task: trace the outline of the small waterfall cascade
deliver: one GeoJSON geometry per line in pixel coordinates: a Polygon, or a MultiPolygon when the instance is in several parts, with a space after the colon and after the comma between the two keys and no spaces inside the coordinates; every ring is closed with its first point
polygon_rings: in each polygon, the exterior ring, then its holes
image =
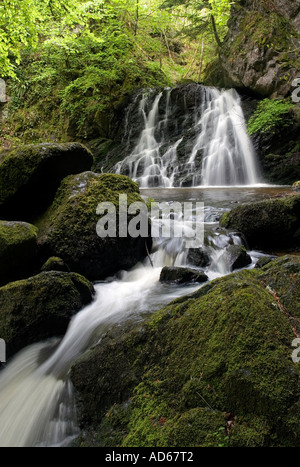
{"type": "Polygon", "coordinates": [[[238,93],[234,90],[221,91],[215,88],[205,88],[204,97],[204,112],[198,124],[199,130],[199,135],[194,146],[188,163],[192,174],[194,174],[195,164],[195,159],[200,150],[203,154],[202,159],[202,170],[200,175],[193,175],[193,186],[201,185],[204,186],[224,186],[255,185],[259,183],[259,174],[254,149],[247,134],[245,118],[241,106],[241,102],[238,93]]]}
{"type": "MultiPolygon", "coordinates": [[[[166,89],[158,93],[152,92],[144,93],[139,104],[139,114],[143,126],[136,145],[128,156],[114,167],[114,173],[127,175],[139,184],[141,188],[187,186],[253,186],[260,183],[260,176],[254,148],[247,133],[246,124],[241,104],[241,98],[235,90],[220,90],[215,88],[198,85],[194,85],[194,91],[193,100],[189,94],[187,99],[181,97],[184,104],[178,105],[178,94],[174,100],[177,89],[166,89]]],[[[126,129],[129,139],[131,134],[127,115],[126,129]]]]}
{"type": "MultiPolygon", "coordinates": [[[[122,271],[118,277],[111,281],[95,285],[96,295],[94,302],[81,311],[73,318],[63,339],[50,341],[33,345],[21,351],[0,373],[0,447],[66,446],[78,435],[79,431],[76,420],[76,412],[74,390],[69,378],[69,371],[74,361],[92,345],[100,341],[102,336],[115,324],[120,325],[128,320],[140,320],[143,313],[160,308],[175,298],[197,291],[201,285],[195,284],[180,287],[168,286],[159,282],[160,273],[164,266],[190,266],[184,238],[166,238],[162,236],[155,239],[151,262],[147,259],[128,272],[122,271]]],[[[209,231],[203,247],[210,258],[210,264],[204,269],[210,280],[230,273],[225,252],[228,245],[233,243],[239,244],[240,240],[236,235],[224,232],[219,232],[215,209],[207,208],[204,214],[204,223],[209,231]]],[[[183,222],[182,216],[174,214],[175,225],[183,222]]],[[[188,220],[192,220],[198,215],[191,211],[188,220]]],[[[161,224],[160,217],[151,219],[153,223],[161,224]]]]}
{"type": "MultiPolygon", "coordinates": [[[[181,138],[173,144],[169,145],[163,152],[163,146],[165,147],[170,106],[170,90],[166,89],[166,103],[164,112],[162,118],[159,118],[159,106],[164,92],[157,94],[152,104],[148,113],[149,101],[152,95],[144,94],[140,102],[139,113],[144,123],[144,128],[141,133],[139,140],[132,153],[123,161],[118,163],[115,169],[116,174],[126,173],[131,178],[139,183],[140,187],[153,187],[157,186],[164,187],[172,187],[177,170],[177,148],[182,140],[181,138]]],[[[130,131],[128,128],[128,122],[126,122],[126,132],[130,131]]]]}

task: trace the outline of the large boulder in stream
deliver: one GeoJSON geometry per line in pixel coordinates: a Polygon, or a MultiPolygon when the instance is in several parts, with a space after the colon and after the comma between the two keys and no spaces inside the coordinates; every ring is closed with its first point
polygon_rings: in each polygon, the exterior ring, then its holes
{"type": "MultiPolygon", "coordinates": [[[[119,194],[127,195],[127,208],[131,203],[139,202],[146,206],[139,193],[139,186],[126,176],[107,174],[98,174],[91,172],[86,172],[78,175],[67,177],[62,183],[52,205],[38,221],[39,230],[38,241],[41,259],[45,261],[50,257],[60,257],[70,270],[77,272],[92,280],[100,280],[112,275],[123,269],[128,269],[147,256],[147,245],[150,252],[152,243],[151,238],[135,237],[128,235],[121,238],[119,234],[119,194]],[[116,219],[116,236],[103,238],[97,234],[97,225],[102,216],[97,213],[97,207],[101,202],[110,203],[115,207],[116,219]]],[[[128,216],[129,223],[132,216],[128,216]]]]}
{"type": "Polygon", "coordinates": [[[94,292],[93,285],[85,278],[75,273],[45,272],[30,278],[10,283],[0,288],[0,335],[7,345],[7,353],[8,357],[30,344],[52,337],[60,336],[64,334],[73,315],[92,301],[94,292]]]}
{"type": "Polygon", "coordinates": [[[6,283],[27,277],[29,277],[34,271],[37,254],[37,229],[35,226],[22,222],[18,222],[0,221],[0,286],[6,283]]]}
{"type": "Polygon", "coordinates": [[[178,447],[230,446],[237,447],[280,446],[300,446],[300,364],[292,360],[293,343],[300,332],[300,257],[285,257],[273,261],[261,269],[244,270],[210,282],[193,294],[176,300],[150,317],[146,322],[133,325],[116,326],[102,337],[101,342],[78,359],[71,369],[71,379],[76,388],[80,420],[83,431],[77,443],[84,446],[131,447],[155,446],[178,447]]]}
{"type": "Polygon", "coordinates": [[[62,180],[67,176],[71,174],[77,174],[91,169],[93,162],[93,156],[84,146],[79,143],[67,143],[63,144],[43,143],[44,144],[29,145],[21,147],[15,150],[2,159],[0,163],[0,184],[1,188],[0,197],[0,218],[7,220],[31,221],[45,210],[51,203],[62,180]]]}
{"type": "Polygon", "coordinates": [[[300,239],[300,195],[294,195],[286,197],[262,201],[238,206],[223,216],[221,220],[221,226],[242,233],[248,244],[251,249],[255,249],[270,250],[274,249],[285,250],[299,247],[300,239]]]}

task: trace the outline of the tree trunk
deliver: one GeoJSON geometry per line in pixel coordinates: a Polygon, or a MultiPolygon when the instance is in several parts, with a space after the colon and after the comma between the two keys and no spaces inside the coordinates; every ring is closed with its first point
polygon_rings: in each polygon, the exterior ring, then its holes
{"type": "Polygon", "coordinates": [[[211,20],[214,34],[216,42],[220,48],[222,44],[219,37],[216,26],[215,19],[213,15],[211,15],[211,20]]]}

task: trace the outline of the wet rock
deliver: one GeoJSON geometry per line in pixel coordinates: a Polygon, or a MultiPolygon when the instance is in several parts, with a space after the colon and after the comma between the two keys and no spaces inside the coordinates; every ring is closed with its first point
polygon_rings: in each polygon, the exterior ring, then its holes
{"type": "Polygon", "coordinates": [[[207,275],[202,271],[196,269],[180,267],[164,267],[161,273],[160,278],[160,282],[165,283],[175,284],[196,283],[202,283],[207,281],[208,279],[207,275]]]}
{"type": "Polygon", "coordinates": [[[92,301],[94,289],[91,283],[83,277],[73,273],[45,272],[36,276],[20,281],[10,283],[0,289],[0,336],[6,341],[8,357],[12,355],[21,349],[28,345],[51,337],[63,335],[68,327],[71,317],[86,305],[92,301]]]}
{"type": "Polygon", "coordinates": [[[71,174],[76,174],[90,169],[93,162],[92,154],[82,145],[78,143],[55,144],[53,143],[42,143],[44,144],[31,145],[20,147],[9,154],[0,162],[0,184],[1,188],[0,199],[0,218],[7,220],[32,221],[44,211],[53,200],[57,189],[64,178],[71,174]]]}
{"type": "Polygon", "coordinates": [[[18,222],[0,221],[0,286],[12,281],[28,277],[32,274],[35,268],[37,253],[37,235],[38,229],[32,225],[22,222],[18,222]]]}
{"type": "Polygon", "coordinates": [[[246,249],[243,246],[239,245],[230,245],[226,250],[228,257],[229,264],[232,271],[243,268],[251,264],[252,260],[246,249]]]}
{"type": "Polygon", "coordinates": [[[200,248],[190,248],[188,254],[187,259],[188,263],[192,265],[197,267],[204,268],[209,265],[210,261],[209,255],[202,249],[200,248]]]}

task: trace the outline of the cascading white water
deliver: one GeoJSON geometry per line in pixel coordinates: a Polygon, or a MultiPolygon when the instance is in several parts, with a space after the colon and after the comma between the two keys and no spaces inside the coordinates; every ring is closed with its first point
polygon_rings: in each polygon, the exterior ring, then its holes
{"type": "MultiPolygon", "coordinates": [[[[172,117],[172,104],[175,108],[178,104],[172,102],[170,89],[161,92],[153,98],[153,94],[143,95],[140,105],[139,112],[144,122],[144,126],[137,144],[130,155],[116,165],[114,172],[128,175],[142,187],[172,187],[180,185],[186,179],[191,186],[235,186],[246,185],[253,186],[260,183],[260,177],[254,149],[250,139],[247,134],[246,125],[239,95],[235,90],[221,90],[214,88],[199,86],[197,91],[201,98],[201,102],[191,110],[195,113],[191,118],[179,119],[177,110],[176,134],[178,138],[174,143],[174,136],[168,134],[169,121],[172,117]],[[182,157],[178,160],[177,149],[184,140],[185,162],[182,157]],[[165,101],[163,114],[161,110],[164,93],[167,93],[165,101]],[[189,140],[189,135],[196,136],[195,140],[189,140]],[[188,128],[185,128],[185,121],[189,121],[188,128]]],[[[182,112],[188,112],[187,108],[182,112]]]]}
{"type": "Polygon", "coordinates": [[[224,186],[255,185],[259,183],[259,173],[255,156],[255,152],[250,139],[247,134],[245,120],[241,106],[241,102],[238,93],[234,90],[221,91],[215,88],[205,88],[204,99],[204,112],[198,124],[200,132],[189,160],[190,170],[193,175],[195,159],[200,150],[203,158],[201,175],[194,175],[193,186],[199,185],[206,186],[224,186]]]}
{"type": "Polygon", "coordinates": [[[168,122],[169,102],[170,91],[167,90],[167,96],[164,116],[161,120],[158,118],[159,112],[159,105],[164,92],[159,93],[155,98],[148,115],[146,109],[148,102],[148,97],[145,93],[140,104],[139,112],[144,122],[144,128],[140,136],[138,143],[131,154],[123,161],[117,164],[115,170],[116,174],[126,173],[131,178],[139,183],[140,187],[152,187],[156,186],[167,187],[173,186],[176,169],[176,154],[177,148],[181,141],[181,138],[174,144],[169,147],[164,154],[161,154],[161,149],[165,141],[166,126],[168,122]]]}
{"type": "MultiPolygon", "coordinates": [[[[162,238],[157,240],[152,256],[153,268],[147,259],[144,264],[139,264],[129,272],[123,272],[120,278],[111,282],[98,284],[95,286],[97,294],[94,302],[74,317],[65,336],[61,342],[52,341],[31,346],[19,353],[9,365],[0,374],[0,446],[64,446],[78,434],[73,390],[67,374],[74,360],[92,344],[99,340],[102,334],[108,330],[113,324],[125,322],[128,318],[139,319],[144,312],[157,309],[174,299],[198,289],[200,285],[177,287],[167,286],[158,282],[162,266],[181,266],[187,264],[187,251],[184,247],[184,238],[162,238]]],[[[226,262],[218,261],[216,265],[212,260],[212,267],[206,271],[211,280],[231,271],[226,266],[226,262]],[[220,263],[224,264],[220,270],[220,263]]],[[[222,239],[215,240],[214,247],[208,246],[208,252],[216,250],[221,252],[233,239],[224,234],[222,239]]],[[[210,212],[206,212],[207,222],[211,225],[210,212]]],[[[175,222],[181,223],[182,219],[179,215],[175,222]]],[[[160,219],[153,219],[153,222],[161,223],[160,219]]]]}

